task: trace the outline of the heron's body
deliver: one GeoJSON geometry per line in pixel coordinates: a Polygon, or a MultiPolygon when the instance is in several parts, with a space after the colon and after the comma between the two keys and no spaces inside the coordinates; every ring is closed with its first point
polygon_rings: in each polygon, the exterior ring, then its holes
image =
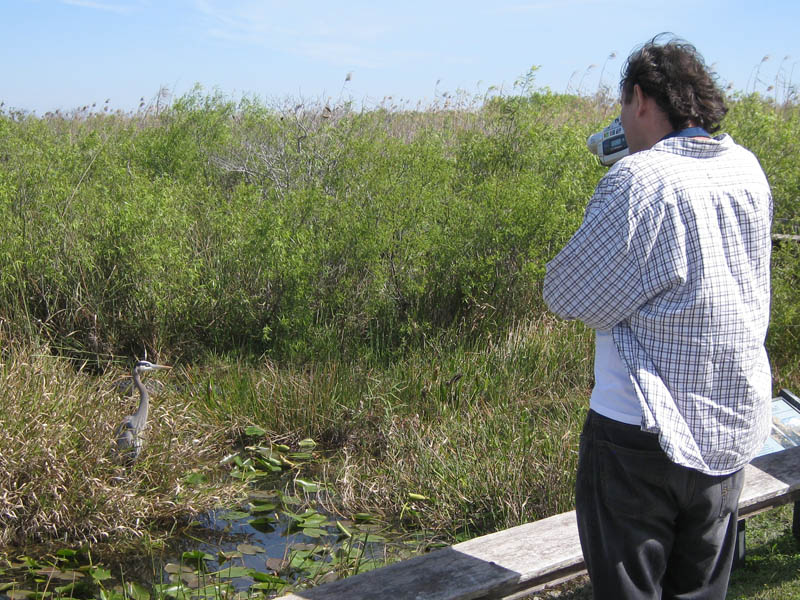
{"type": "Polygon", "coordinates": [[[147,425],[149,406],[149,394],[141,379],[141,373],[158,369],[169,369],[170,367],[151,363],[147,361],[138,361],[132,371],[133,384],[139,392],[140,398],[139,406],[134,414],[125,417],[115,432],[116,456],[124,462],[134,462],[140,454],[143,444],[142,434],[147,425]]]}

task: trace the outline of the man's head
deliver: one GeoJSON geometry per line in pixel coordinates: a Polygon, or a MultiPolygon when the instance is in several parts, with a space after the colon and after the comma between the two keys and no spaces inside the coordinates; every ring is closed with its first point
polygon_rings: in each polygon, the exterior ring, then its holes
{"type": "MultiPolygon", "coordinates": [[[[719,130],[721,121],[727,112],[724,97],[716,82],[714,77],[693,45],[675,38],[670,39],[664,43],[660,43],[660,34],[630,54],[623,69],[620,87],[620,94],[624,113],[627,104],[629,114],[633,112],[630,105],[636,104],[637,109],[642,100],[650,103],[662,113],[669,131],[678,130],[693,126],[699,126],[711,133],[719,130]]],[[[628,128],[623,117],[623,125],[628,135],[628,128]]]]}

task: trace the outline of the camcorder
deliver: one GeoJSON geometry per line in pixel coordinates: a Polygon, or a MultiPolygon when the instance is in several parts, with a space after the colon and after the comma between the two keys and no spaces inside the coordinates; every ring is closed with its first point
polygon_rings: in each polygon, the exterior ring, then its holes
{"type": "Polygon", "coordinates": [[[600,162],[605,166],[611,166],[620,159],[628,155],[629,151],[623,128],[621,122],[620,117],[617,117],[606,127],[600,132],[592,134],[587,140],[587,145],[590,151],[598,157],[600,162]]]}

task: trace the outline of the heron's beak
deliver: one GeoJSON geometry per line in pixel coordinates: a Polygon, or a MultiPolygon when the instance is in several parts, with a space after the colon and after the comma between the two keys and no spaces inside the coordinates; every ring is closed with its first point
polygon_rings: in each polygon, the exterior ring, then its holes
{"type": "Polygon", "coordinates": [[[154,365],[152,366],[156,369],[169,369],[173,368],[171,366],[163,365],[154,365]]]}

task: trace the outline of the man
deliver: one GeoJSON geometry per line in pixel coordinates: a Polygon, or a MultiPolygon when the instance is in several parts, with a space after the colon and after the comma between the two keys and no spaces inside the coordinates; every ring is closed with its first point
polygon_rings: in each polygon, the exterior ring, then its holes
{"type": "Polygon", "coordinates": [[[547,266],[543,295],[551,311],[565,319],[579,319],[596,331],[595,382],[580,445],[575,502],[581,543],[596,599],[656,598],[706,599],[725,598],[735,545],[738,500],[743,484],[742,468],[763,446],[770,428],[771,375],[764,343],[768,324],[772,202],[769,186],[756,158],[726,135],[711,137],[727,111],[722,94],[693,45],[674,39],[663,42],[657,37],[630,54],[621,80],[622,123],[631,154],[614,164],[598,185],[586,209],[583,224],[561,252],[547,266]]]}

